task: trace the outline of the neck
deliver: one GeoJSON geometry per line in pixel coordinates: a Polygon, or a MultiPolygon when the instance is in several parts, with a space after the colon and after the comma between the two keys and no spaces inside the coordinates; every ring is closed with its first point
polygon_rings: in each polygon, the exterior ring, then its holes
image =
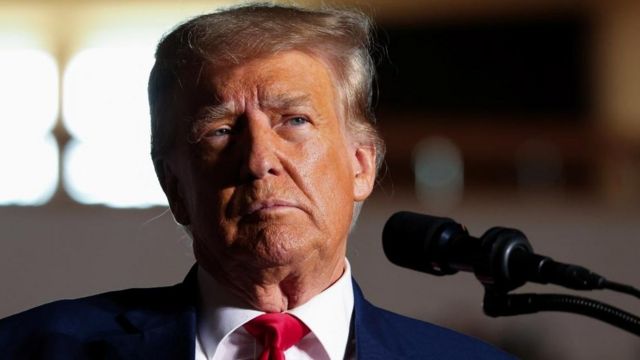
{"type": "Polygon", "coordinates": [[[303,264],[296,266],[281,266],[258,269],[236,268],[236,272],[214,267],[199,263],[214,279],[227,288],[253,309],[270,313],[281,312],[300,306],[335,283],[343,274],[345,268],[344,255],[329,265],[308,267],[303,264]]]}

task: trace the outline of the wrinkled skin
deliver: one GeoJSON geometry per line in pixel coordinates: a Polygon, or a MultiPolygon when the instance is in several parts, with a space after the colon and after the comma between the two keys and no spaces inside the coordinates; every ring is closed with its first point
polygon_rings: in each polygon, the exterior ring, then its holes
{"type": "Polygon", "coordinates": [[[195,256],[200,265],[254,308],[269,312],[283,311],[302,304],[331,285],[343,274],[347,239],[354,203],[366,199],[372,190],[375,176],[375,147],[353,134],[348,134],[341,113],[340,101],[329,69],[321,60],[298,51],[288,51],[225,68],[207,69],[202,74],[190,111],[195,120],[179,137],[177,146],[165,162],[164,188],[176,221],[189,226],[193,236],[195,256]]]}

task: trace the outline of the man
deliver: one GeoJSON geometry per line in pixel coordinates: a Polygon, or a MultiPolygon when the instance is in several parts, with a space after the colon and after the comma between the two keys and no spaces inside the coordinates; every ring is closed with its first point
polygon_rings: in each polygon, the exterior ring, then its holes
{"type": "Polygon", "coordinates": [[[370,27],[367,17],[354,12],[333,10],[316,11],[266,5],[249,5],[194,18],[169,33],[159,44],[149,84],[152,125],[152,156],[158,177],[175,218],[192,237],[197,263],[183,283],[170,288],[132,289],[46,305],[0,322],[0,353],[11,358],[276,359],[428,359],[509,358],[506,354],[465,336],[376,308],[367,302],[351,278],[349,264],[345,258],[347,238],[362,202],[371,194],[384,146],[375,130],[371,104],[371,80],[374,68],[368,52],[370,27]]]}

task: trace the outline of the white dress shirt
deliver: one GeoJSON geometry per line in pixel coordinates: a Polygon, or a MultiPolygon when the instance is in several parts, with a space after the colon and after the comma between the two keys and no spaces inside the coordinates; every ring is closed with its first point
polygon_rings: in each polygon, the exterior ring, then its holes
{"type": "MultiPolygon", "coordinates": [[[[237,297],[219,284],[203,268],[198,267],[198,278],[201,300],[198,316],[198,329],[196,339],[196,360],[257,359],[262,351],[262,345],[244,329],[243,324],[264,313],[249,308],[237,297]]],[[[294,315],[309,327],[310,331],[299,343],[285,351],[286,360],[340,360],[344,359],[349,340],[351,318],[353,310],[354,298],[351,277],[350,265],[345,258],[345,270],[341,277],[331,286],[304,304],[286,311],[294,315]]]]}

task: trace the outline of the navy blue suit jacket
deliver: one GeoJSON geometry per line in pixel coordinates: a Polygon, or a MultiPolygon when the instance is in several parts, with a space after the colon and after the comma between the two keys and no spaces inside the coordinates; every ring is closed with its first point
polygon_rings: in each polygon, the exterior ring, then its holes
{"type": "MultiPolygon", "coordinates": [[[[195,359],[196,307],[197,299],[196,266],[182,283],[169,287],[142,289],[130,289],[102,294],[80,299],[58,301],[0,320],[0,358],[8,359],[195,359]]],[[[450,330],[395,314],[374,306],[365,299],[354,281],[355,306],[354,311],[354,323],[357,359],[511,359],[509,355],[482,342],[450,330]]]]}

